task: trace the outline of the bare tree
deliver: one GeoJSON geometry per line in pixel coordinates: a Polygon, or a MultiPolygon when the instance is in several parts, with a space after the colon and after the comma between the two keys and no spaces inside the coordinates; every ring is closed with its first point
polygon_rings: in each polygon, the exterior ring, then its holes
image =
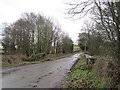
{"type": "MultiPolygon", "coordinates": [[[[119,67],[120,63],[119,65],[120,55],[120,1],[116,2],[111,2],[108,0],[89,0],[85,1],[87,0],[80,2],[82,1],[78,0],[67,4],[71,6],[72,7],[68,9],[68,14],[72,15],[73,16],[79,15],[77,16],[80,17],[80,18],[86,16],[84,15],[91,14],[93,16],[94,20],[98,26],[102,27],[100,28],[95,28],[101,32],[105,32],[108,38],[109,42],[113,43],[112,44],[113,51],[113,55],[114,55],[116,59],[117,57],[117,61],[115,59],[115,63],[116,62],[118,62],[115,68],[119,67]]],[[[119,84],[118,78],[119,78],[119,72],[117,71],[118,73],[115,75],[118,75],[116,81],[114,83],[116,84],[112,86],[114,86],[118,84],[119,84]]]]}

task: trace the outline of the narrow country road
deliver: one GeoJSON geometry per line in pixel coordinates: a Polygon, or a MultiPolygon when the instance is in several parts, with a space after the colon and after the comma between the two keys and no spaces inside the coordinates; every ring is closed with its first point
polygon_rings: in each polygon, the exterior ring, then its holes
{"type": "Polygon", "coordinates": [[[79,56],[79,54],[74,54],[76,55],[72,55],[72,56],[57,60],[53,61],[49,61],[38,64],[34,64],[30,65],[22,66],[17,70],[13,72],[12,72],[9,74],[3,76],[2,79],[2,88],[51,88],[60,87],[60,86],[62,82],[65,78],[65,77],[70,70],[70,69],[75,62],[79,56]]]}

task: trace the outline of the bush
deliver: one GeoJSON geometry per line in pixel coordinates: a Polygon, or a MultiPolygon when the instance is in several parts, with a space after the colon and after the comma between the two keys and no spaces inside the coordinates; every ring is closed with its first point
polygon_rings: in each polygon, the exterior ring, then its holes
{"type": "Polygon", "coordinates": [[[45,57],[45,53],[39,53],[37,54],[33,54],[29,57],[25,60],[27,61],[34,61],[43,59],[45,57]]]}

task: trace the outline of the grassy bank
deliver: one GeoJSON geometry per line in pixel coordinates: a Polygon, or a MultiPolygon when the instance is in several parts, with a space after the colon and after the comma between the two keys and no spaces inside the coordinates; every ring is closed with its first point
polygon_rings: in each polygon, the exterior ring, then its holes
{"type": "MultiPolygon", "coordinates": [[[[8,58],[6,60],[2,61],[2,65],[3,67],[16,67],[16,66],[28,65],[28,64],[37,64],[37,63],[40,63],[46,61],[58,60],[58,59],[62,59],[62,58],[68,57],[74,54],[74,53],[69,53],[69,54],[49,54],[45,56],[45,58],[41,60],[37,60],[37,61],[24,61],[24,60],[22,60],[18,57],[18,55],[14,55],[16,58],[14,58],[11,56],[11,57],[8,57],[12,59],[9,59],[9,61],[7,60],[8,58]],[[15,59],[15,60],[14,60],[15,59]],[[9,63],[10,62],[10,63],[9,63]]],[[[5,57],[5,56],[2,56],[5,57]]]]}
{"type": "Polygon", "coordinates": [[[106,86],[94,71],[90,70],[92,71],[86,70],[85,63],[86,65],[85,60],[85,59],[84,55],[81,55],[81,57],[73,69],[68,78],[68,81],[65,83],[64,87],[67,88],[105,88],[106,86]]]}

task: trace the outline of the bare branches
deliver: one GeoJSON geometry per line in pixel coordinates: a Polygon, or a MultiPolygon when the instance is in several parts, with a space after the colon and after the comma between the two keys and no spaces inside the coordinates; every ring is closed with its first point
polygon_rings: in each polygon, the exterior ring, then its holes
{"type": "Polygon", "coordinates": [[[77,3],[68,3],[66,4],[72,7],[70,8],[69,8],[67,12],[68,12],[68,14],[70,17],[74,17],[78,15],[79,15],[77,19],[80,18],[78,19],[82,18],[88,14],[90,14],[93,8],[94,8],[93,5],[93,1],[89,0],[85,1],[77,3]]]}

